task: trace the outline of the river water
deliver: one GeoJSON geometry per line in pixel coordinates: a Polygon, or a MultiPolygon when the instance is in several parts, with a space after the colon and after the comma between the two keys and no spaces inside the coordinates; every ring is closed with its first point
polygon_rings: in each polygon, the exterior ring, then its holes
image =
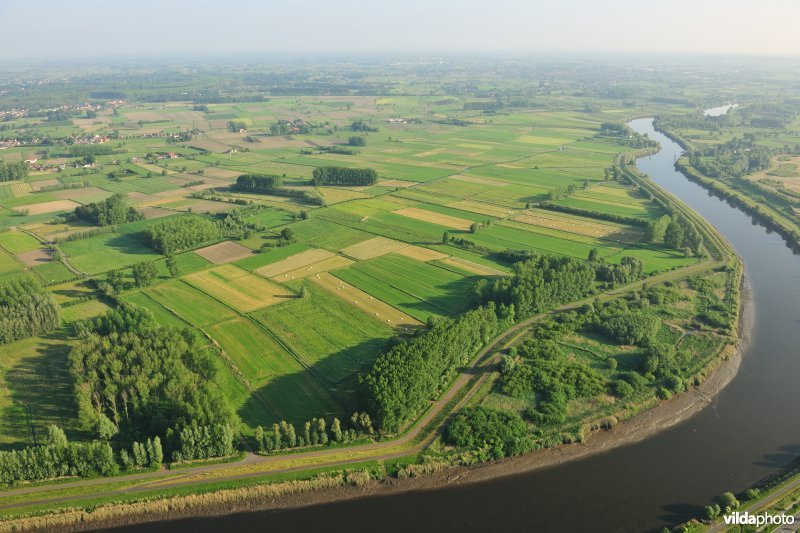
{"type": "Polygon", "coordinates": [[[653,129],[651,119],[632,120],[631,127],[662,144],[660,153],[638,160],[639,169],[699,212],[729,239],[746,263],[756,319],[739,373],[710,405],[686,421],[641,442],[548,469],[522,473],[475,484],[361,499],[288,511],[252,513],[209,519],[195,519],[125,528],[130,531],[193,532],[228,530],[303,531],[562,531],[635,532],[656,530],[692,518],[715,496],[729,490],[741,490],[800,455],[800,398],[797,391],[800,374],[800,258],[787,248],[782,238],[754,222],[749,215],[713,196],[675,170],[674,164],[682,148],[653,129]]]}

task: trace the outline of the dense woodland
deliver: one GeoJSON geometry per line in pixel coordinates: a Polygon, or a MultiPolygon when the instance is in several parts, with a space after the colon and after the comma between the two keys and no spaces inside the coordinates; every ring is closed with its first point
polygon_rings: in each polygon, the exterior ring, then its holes
{"type": "Polygon", "coordinates": [[[0,182],[19,180],[24,180],[28,177],[29,169],[29,165],[24,162],[10,162],[0,161],[0,182]]]}
{"type": "Polygon", "coordinates": [[[220,229],[213,221],[198,215],[190,214],[185,216],[173,217],[151,224],[144,230],[144,234],[150,246],[161,253],[167,255],[195,247],[206,242],[212,241],[220,237],[220,229]]]}
{"type": "Polygon", "coordinates": [[[70,371],[75,384],[75,393],[81,427],[106,438],[121,429],[135,435],[165,435],[168,428],[199,424],[227,423],[235,418],[215,381],[217,373],[216,357],[205,341],[192,331],[159,326],[149,312],[127,305],[122,306],[102,316],[76,325],[78,342],[69,355],[70,371]]]}
{"type": "Polygon", "coordinates": [[[323,185],[340,185],[363,186],[369,186],[374,185],[377,181],[377,173],[374,169],[353,168],[325,166],[315,168],[313,172],[313,183],[318,186],[323,185]]]}
{"type": "Polygon", "coordinates": [[[16,340],[46,333],[59,327],[61,323],[59,307],[52,295],[41,286],[30,278],[19,278],[0,285],[0,344],[8,343],[16,340]]]}
{"type": "Polygon", "coordinates": [[[127,196],[117,193],[103,201],[79,206],[74,210],[74,216],[97,226],[104,226],[124,224],[124,223],[144,219],[143,215],[128,205],[127,196]]]}

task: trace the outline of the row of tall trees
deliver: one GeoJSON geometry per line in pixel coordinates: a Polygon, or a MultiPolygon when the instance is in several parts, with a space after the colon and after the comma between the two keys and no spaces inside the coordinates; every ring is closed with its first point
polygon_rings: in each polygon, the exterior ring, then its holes
{"type": "Polygon", "coordinates": [[[228,423],[235,418],[216,381],[218,365],[210,347],[193,331],[160,326],[149,312],[123,303],[118,308],[98,317],[75,325],[78,342],[69,355],[69,363],[78,410],[78,419],[82,429],[93,431],[100,436],[108,437],[120,429],[143,435],[164,435],[168,428],[197,424],[228,423]]]}
{"type": "Polygon", "coordinates": [[[332,443],[349,442],[363,435],[372,435],[374,431],[369,413],[363,412],[356,412],[350,418],[349,427],[345,427],[338,418],[333,418],[329,427],[324,418],[314,418],[303,425],[302,432],[297,431],[293,424],[283,421],[273,424],[272,431],[266,431],[260,426],[256,428],[255,437],[257,449],[261,452],[266,452],[296,447],[322,445],[332,443]]]}
{"type": "Polygon", "coordinates": [[[283,184],[283,176],[271,174],[241,174],[236,181],[236,189],[249,192],[261,192],[268,193],[274,189],[281,187],[283,184]]]}
{"type": "Polygon", "coordinates": [[[24,480],[28,481],[41,480],[67,476],[110,475],[118,468],[114,456],[113,451],[108,442],[69,443],[62,429],[50,425],[45,443],[38,446],[33,446],[18,450],[0,452],[0,482],[7,483],[24,480]]]}
{"type": "Polygon", "coordinates": [[[328,166],[316,167],[313,172],[313,181],[314,185],[346,185],[365,186],[374,185],[377,181],[377,172],[373,169],[352,168],[328,166]]]}
{"type": "Polygon", "coordinates": [[[441,321],[425,332],[407,341],[397,345],[377,358],[370,372],[361,378],[364,398],[377,426],[390,430],[395,430],[416,413],[448,382],[458,366],[465,365],[477,351],[509,324],[513,322],[513,312],[504,306],[499,310],[493,301],[486,305],[467,312],[455,319],[441,321]]]}
{"type": "Polygon", "coordinates": [[[234,430],[228,423],[220,422],[206,425],[196,424],[186,426],[174,434],[174,442],[172,454],[172,460],[176,462],[229,456],[234,453],[234,430]]]}
{"type": "Polygon", "coordinates": [[[129,206],[125,195],[117,193],[103,201],[90,203],[76,207],[74,212],[74,216],[98,226],[105,226],[122,224],[129,222],[143,219],[145,217],[133,208],[129,206]]]}
{"type": "Polygon", "coordinates": [[[61,322],[59,308],[57,303],[49,292],[31,278],[20,278],[0,285],[0,344],[11,342],[16,340],[46,333],[59,327],[61,322]]]}

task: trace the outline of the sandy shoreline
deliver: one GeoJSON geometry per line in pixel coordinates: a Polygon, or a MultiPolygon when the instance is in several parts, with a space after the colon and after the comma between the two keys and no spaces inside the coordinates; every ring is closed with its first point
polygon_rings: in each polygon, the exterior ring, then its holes
{"type": "Polygon", "coordinates": [[[747,280],[743,277],[740,291],[742,304],[738,327],[739,341],[729,358],[720,361],[701,384],[628,419],[609,430],[600,430],[593,433],[582,443],[565,445],[537,451],[524,455],[467,467],[451,467],[429,475],[401,480],[395,479],[369,483],[363,487],[344,486],[286,495],[277,498],[243,501],[198,509],[118,517],[111,522],[86,522],[81,526],[52,528],[60,532],[76,531],[204,517],[223,516],[249,512],[287,510],[375,496],[389,495],[418,490],[433,490],[450,486],[478,483],[497,478],[551,467],[641,441],[686,420],[714,402],[716,397],[735,377],[750,339],[755,317],[747,280]]]}

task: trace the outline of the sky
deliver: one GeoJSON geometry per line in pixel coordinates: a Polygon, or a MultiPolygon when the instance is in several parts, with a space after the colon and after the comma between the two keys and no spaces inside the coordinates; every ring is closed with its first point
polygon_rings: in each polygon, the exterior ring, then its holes
{"type": "Polygon", "coordinates": [[[343,0],[0,0],[0,17],[4,27],[0,35],[0,60],[39,58],[181,55],[215,53],[219,54],[360,53],[433,53],[514,52],[519,53],[596,52],[800,56],[800,31],[796,31],[800,13],[800,0],[343,0]]]}

